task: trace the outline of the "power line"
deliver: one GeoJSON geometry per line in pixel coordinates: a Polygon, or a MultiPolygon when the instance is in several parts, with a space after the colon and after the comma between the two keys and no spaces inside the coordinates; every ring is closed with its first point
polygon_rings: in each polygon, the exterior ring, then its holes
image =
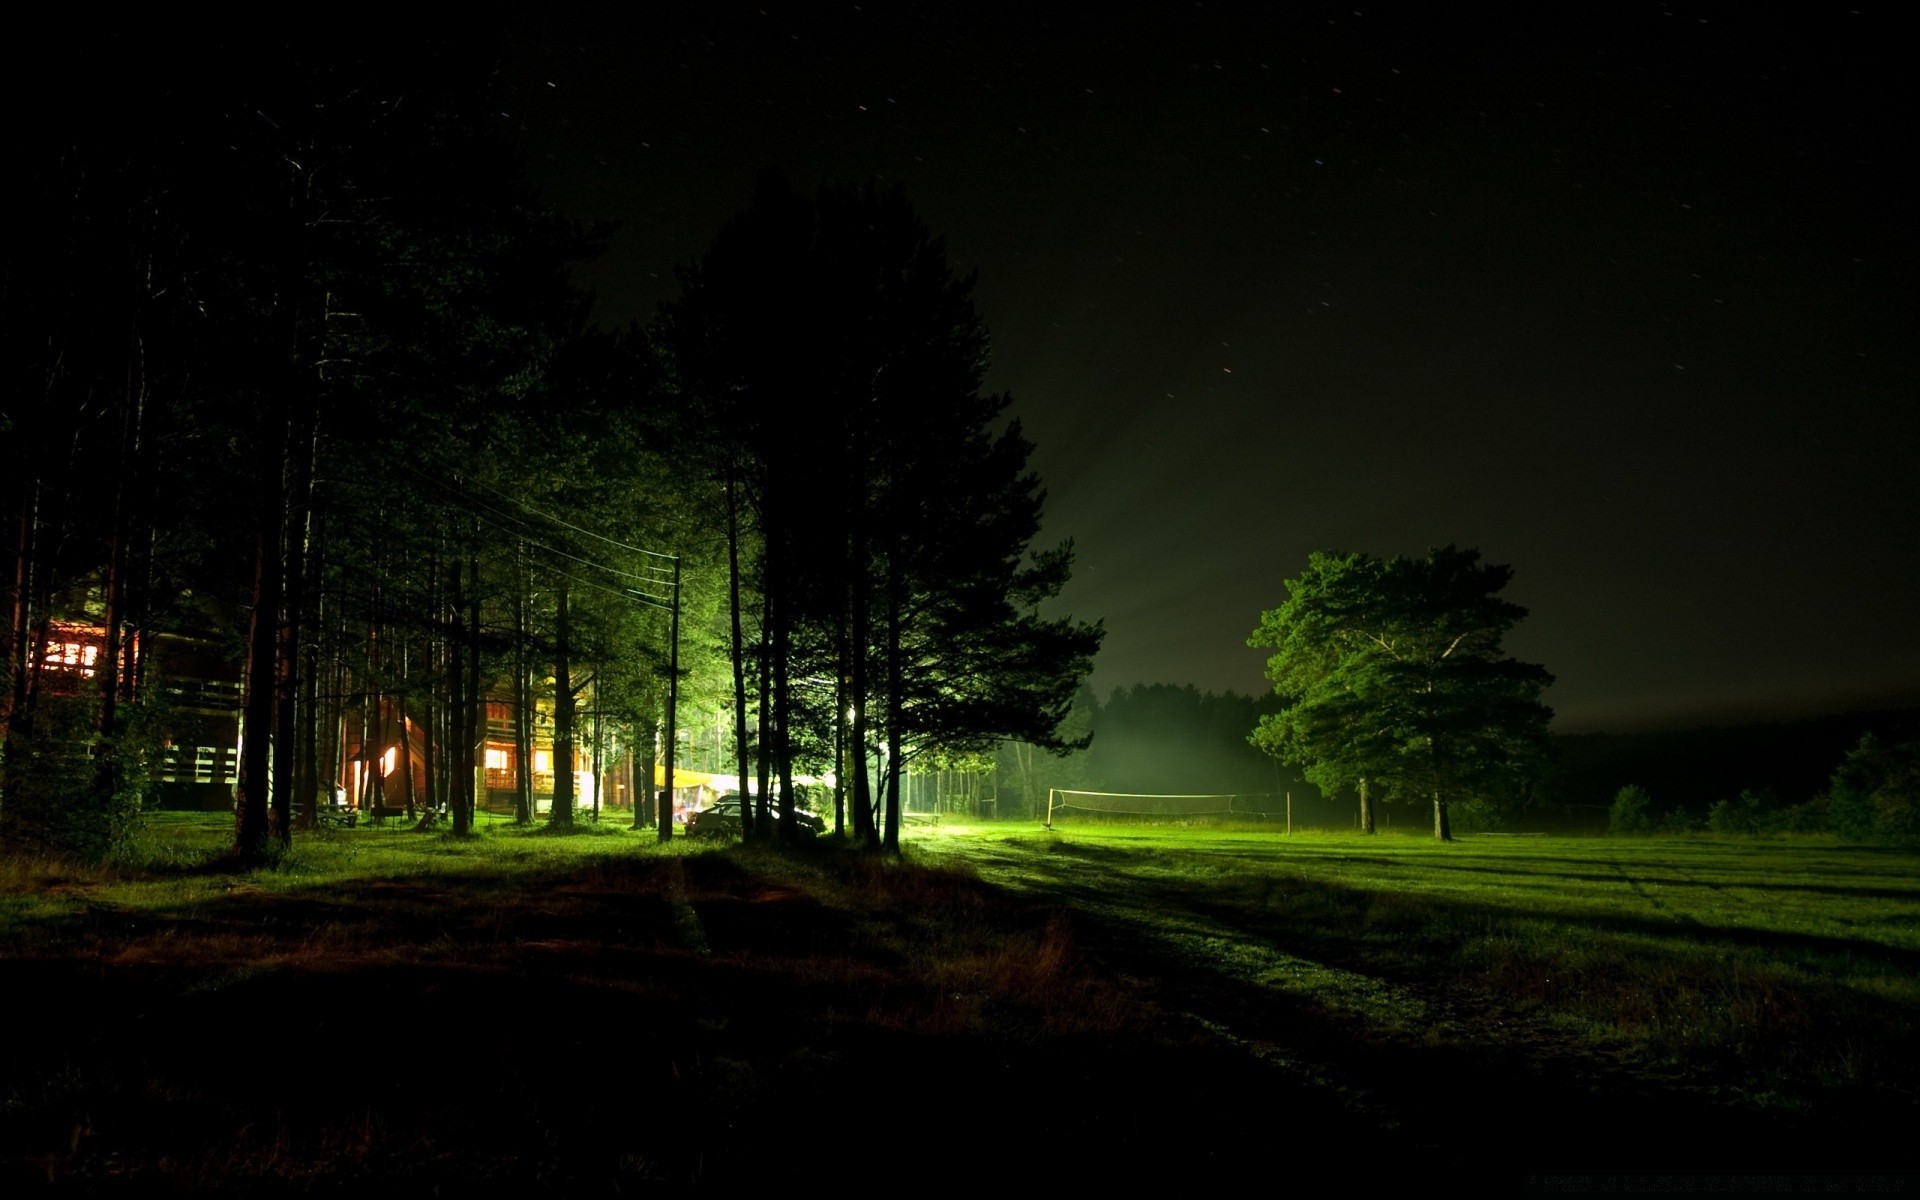
{"type": "MultiPolygon", "coordinates": [[[[447,491],[477,517],[541,550],[620,577],[650,583],[666,583],[671,577],[670,569],[649,564],[641,564],[648,573],[626,571],[573,554],[527,536],[527,530],[537,530],[533,523],[479,499],[466,494],[450,483],[416,470],[417,474],[447,491]],[[509,524],[487,519],[480,510],[492,513],[509,524]]],[[[600,538],[609,543],[638,553],[668,558],[672,557],[628,546],[612,539],[600,538]]],[[[564,522],[556,522],[594,537],[599,535],[564,522]]]]}
{"type": "Polygon", "coordinates": [[[628,544],[573,524],[535,507],[523,500],[509,496],[488,485],[476,482],[477,486],[556,524],[625,550],[663,560],[673,560],[675,555],[649,550],[628,544]]]}

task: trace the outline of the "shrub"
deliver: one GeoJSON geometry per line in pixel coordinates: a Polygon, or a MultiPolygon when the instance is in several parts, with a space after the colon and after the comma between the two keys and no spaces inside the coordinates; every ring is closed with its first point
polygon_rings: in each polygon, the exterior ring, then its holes
{"type": "Polygon", "coordinates": [[[1717,801],[1709,810],[1708,827],[1714,833],[1757,833],[1766,828],[1779,806],[1777,798],[1770,788],[1755,789],[1742,789],[1737,799],[1717,801]]]}
{"type": "Polygon", "coordinates": [[[1651,797],[1644,789],[1636,785],[1627,785],[1618,790],[1610,810],[1608,830],[1609,835],[1644,835],[1652,832],[1651,797]]]}
{"type": "Polygon", "coordinates": [[[1803,803],[1781,807],[1761,814],[1760,827],[1763,832],[1790,834],[1806,834],[1822,832],[1829,828],[1827,797],[1823,795],[1803,803]]]}
{"type": "Polygon", "coordinates": [[[1461,833],[1500,831],[1506,827],[1510,813],[1509,807],[1480,798],[1475,798],[1449,805],[1449,816],[1451,827],[1461,833]]]}
{"type": "Polygon", "coordinates": [[[30,720],[16,723],[6,750],[4,807],[0,807],[0,835],[11,846],[100,862],[125,850],[136,830],[158,756],[155,720],[139,705],[123,706],[124,721],[113,737],[102,736],[92,729],[94,710],[91,697],[37,697],[30,720]]]}
{"type": "Polygon", "coordinates": [[[1677,835],[1692,832],[1700,828],[1700,823],[1685,806],[1679,806],[1663,815],[1659,827],[1659,832],[1666,835],[1677,835]]]}
{"type": "Polygon", "coordinates": [[[1862,840],[1897,841],[1920,841],[1920,741],[1885,748],[1869,733],[1844,758],[1830,781],[1828,816],[1833,829],[1845,837],[1862,840]]]}

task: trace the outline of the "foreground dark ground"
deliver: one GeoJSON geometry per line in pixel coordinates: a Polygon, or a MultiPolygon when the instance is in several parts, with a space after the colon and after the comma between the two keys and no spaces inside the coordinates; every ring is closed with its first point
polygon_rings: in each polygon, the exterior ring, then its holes
{"type": "MultiPolygon", "coordinates": [[[[998,889],[965,868],[871,859],[823,845],[793,857],[741,850],[590,856],[517,872],[418,871],[272,888],[209,868],[188,868],[214,895],[159,908],[89,899],[59,916],[11,926],[0,978],[13,1018],[1,1057],[0,1191],[143,1194],[164,1191],[612,1195],[862,1181],[936,1191],[1105,1187],[1199,1195],[1284,1173],[1392,1189],[1450,1177],[1513,1193],[1535,1174],[1895,1172],[1903,1168],[1913,1109],[1868,1097],[1814,1114],[1731,1107],[1701,1073],[1640,1067],[1527,1013],[1411,975],[1397,986],[1422,997],[1447,1028],[1390,1032],[1334,1007],[1280,997],[1169,949],[1091,893],[998,889]]],[[[1173,887],[1144,901],[1179,919],[1183,894],[1173,887]]],[[[1286,939],[1285,929],[1246,929],[1247,938],[1286,939]]]]}

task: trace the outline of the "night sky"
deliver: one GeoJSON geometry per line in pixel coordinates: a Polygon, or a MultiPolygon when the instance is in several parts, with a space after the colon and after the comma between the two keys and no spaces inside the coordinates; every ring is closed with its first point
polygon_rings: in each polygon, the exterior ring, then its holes
{"type": "Polygon", "coordinates": [[[1453,542],[1517,569],[1507,595],[1532,611],[1508,647],[1558,676],[1547,696],[1562,732],[1775,717],[1920,701],[1915,484],[1914,228],[1905,176],[1914,108],[1896,8],[1811,5],[1783,18],[1768,6],[1445,6],[1144,4],[1106,12],[969,4],[639,6],[538,17],[514,32],[510,96],[538,185],[571,214],[621,223],[605,258],[583,270],[603,325],[648,319],[768,166],[802,186],[871,179],[900,184],[960,269],[979,273],[976,301],[994,337],[990,388],[1011,392],[1049,490],[1045,542],[1074,537],[1079,565],[1061,608],[1107,623],[1095,688],[1159,681],[1263,694],[1263,655],[1244,639],[1314,549],[1417,554],[1453,542]]]}

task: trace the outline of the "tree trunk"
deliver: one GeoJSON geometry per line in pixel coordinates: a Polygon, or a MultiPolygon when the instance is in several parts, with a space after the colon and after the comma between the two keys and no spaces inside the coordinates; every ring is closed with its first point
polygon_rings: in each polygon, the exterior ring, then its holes
{"type": "Polygon", "coordinates": [[[791,645],[789,606],[782,604],[775,613],[773,668],[775,672],[773,747],[780,785],[778,826],[782,841],[791,843],[797,839],[794,817],[795,803],[789,726],[791,699],[791,672],[789,664],[791,645]]]}
{"type": "Polygon", "coordinates": [[[590,712],[591,720],[591,762],[590,767],[593,784],[592,819],[597,823],[601,815],[603,731],[603,722],[596,697],[595,708],[590,712]]]}
{"type": "Polygon", "coordinates": [[[868,727],[869,667],[867,650],[871,634],[870,594],[865,575],[867,550],[863,518],[856,508],[848,580],[850,592],[851,622],[849,632],[852,724],[848,760],[855,767],[853,802],[854,834],[871,849],[880,846],[879,832],[873,818],[874,809],[868,765],[869,739],[868,727]]]}
{"type": "Polygon", "coordinates": [[[115,488],[103,582],[103,644],[97,668],[98,700],[97,729],[104,743],[96,764],[97,784],[109,796],[119,786],[111,747],[117,731],[116,706],[120,693],[119,670],[125,607],[127,544],[129,536],[129,490],[136,467],[141,419],[145,401],[145,382],[138,319],[129,333],[126,388],[117,464],[113,471],[115,488]]]}
{"type": "Polygon", "coordinates": [[[757,698],[758,732],[756,762],[756,790],[752,805],[752,834],[744,834],[748,821],[743,810],[743,836],[770,839],[772,818],[769,806],[771,795],[771,767],[773,706],[771,702],[771,653],[770,638],[773,615],[773,581],[769,578],[763,587],[761,630],[758,639],[758,673],[757,698]]]}
{"type": "Polygon", "coordinates": [[[455,829],[459,826],[462,805],[458,776],[460,758],[459,745],[466,722],[465,715],[471,683],[465,676],[465,661],[459,639],[463,624],[464,603],[462,569],[449,544],[447,571],[449,580],[447,602],[441,611],[447,635],[444,645],[448,678],[447,699],[442,726],[444,733],[440,757],[442,761],[441,797],[455,829]]]}
{"type": "Polygon", "coordinates": [[[281,509],[277,499],[263,506],[257,528],[255,574],[248,634],[240,754],[240,774],[235,821],[235,853],[245,862],[256,862],[264,856],[269,834],[270,771],[269,762],[274,704],[276,630],[280,576],[278,558],[281,509]]]}
{"type": "Polygon", "coordinates": [[[455,815],[452,831],[455,835],[465,835],[472,831],[476,817],[478,792],[480,785],[481,747],[485,744],[487,685],[482,679],[480,658],[481,638],[481,593],[478,551],[480,534],[477,518],[471,532],[473,539],[467,562],[469,580],[466,621],[469,688],[470,694],[463,737],[458,752],[458,761],[461,772],[459,794],[461,811],[455,815]]]}
{"type": "Polygon", "coordinates": [[[407,657],[403,638],[403,675],[401,687],[397,692],[397,712],[401,740],[398,757],[400,768],[403,772],[403,800],[406,818],[410,821],[419,820],[418,801],[411,761],[411,738],[404,667],[407,657]]]}
{"type": "MultiPolygon", "coordinates": [[[[643,777],[640,783],[637,806],[644,805],[647,820],[657,823],[655,778],[659,767],[658,752],[659,748],[660,726],[656,720],[650,726],[639,756],[640,773],[643,777]]],[[[636,823],[636,828],[645,827],[636,823]]]]}
{"type": "Polygon", "coordinates": [[[1441,793],[1437,791],[1433,795],[1434,813],[1434,835],[1438,840],[1452,841],[1448,810],[1448,804],[1442,797],[1441,793]]]}
{"type": "Polygon", "coordinates": [[[849,687],[847,682],[844,620],[837,632],[839,644],[837,654],[834,723],[834,752],[833,767],[834,775],[833,806],[834,834],[837,839],[845,836],[845,788],[847,716],[846,711],[849,687]]]}
{"type": "Polygon", "coordinates": [[[1369,794],[1369,780],[1363,777],[1358,781],[1358,790],[1361,832],[1370,835],[1376,833],[1374,813],[1369,794]]]}
{"type": "MultiPolygon", "coordinates": [[[[9,524],[13,535],[10,602],[5,659],[6,694],[0,697],[0,749],[8,744],[15,716],[24,708],[33,655],[30,649],[32,564],[39,502],[39,481],[23,477],[12,482],[10,489],[17,506],[16,519],[9,524]]],[[[4,752],[0,750],[0,763],[4,763],[4,752]]]]}
{"type": "Polygon", "coordinates": [[[899,584],[890,555],[887,595],[887,647],[886,656],[887,722],[886,807],[883,846],[896,854],[900,847],[900,789],[903,710],[902,703],[904,686],[901,641],[902,601],[899,584]]]}
{"type": "Polygon", "coordinates": [[[531,718],[533,710],[532,671],[529,641],[531,635],[530,588],[526,565],[525,542],[516,547],[515,610],[516,614],[515,673],[513,692],[515,753],[515,824],[523,826],[531,824],[534,814],[531,766],[532,744],[531,718]]]}
{"type": "MultiPolygon", "coordinates": [[[[746,827],[750,824],[748,800],[749,743],[740,575],[737,488],[734,466],[730,464],[726,485],[731,633],[731,662],[733,677],[735,744],[738,789],[741,795],[743,840],[751,836],[746,827]]],[[[651,788],[651,767],[648,781],[651,788]]]]}
{"type": "MultiPolygon", "coordinates": [[[[306,577],[315,581],[312,632],[303,649],[301,718],[296,786],[303,802],[296,810],[298,827],[309,832],[316,827],[322,786],[321,782],[323,707],[319,685],[324,641],[328,636],[328,614],[322,570],[324,523],[316,519],[306,577]]],[[[328,804],[332,796],[330,783],[326,788],[328,804]]]]}
{"type": "Polygon", "coordinates": [[[549,819],[549,827],[565,830],[574,827],[574,779],[573,775],[574,699],[570,669],[570,621],[568,584],[563,580],[558,586],[556,595],[555,698],[553,747],[553,795],[549,819]]]}
{"type": "MultiPolygon", "coordinates": [[[[275,639],[275,719],[271,815],[271,835],[284,848],[291,846],[297,757],[300,635],[305,601],[305,571],[310,545],[316,427],[310,388],[295,379],[294,418],[289,423],[283,470],[285,529],[282,537],[283,603],[275,639]]],[[[309,791],[305,803],[310,806],[314,799],[309,791]]]]}

